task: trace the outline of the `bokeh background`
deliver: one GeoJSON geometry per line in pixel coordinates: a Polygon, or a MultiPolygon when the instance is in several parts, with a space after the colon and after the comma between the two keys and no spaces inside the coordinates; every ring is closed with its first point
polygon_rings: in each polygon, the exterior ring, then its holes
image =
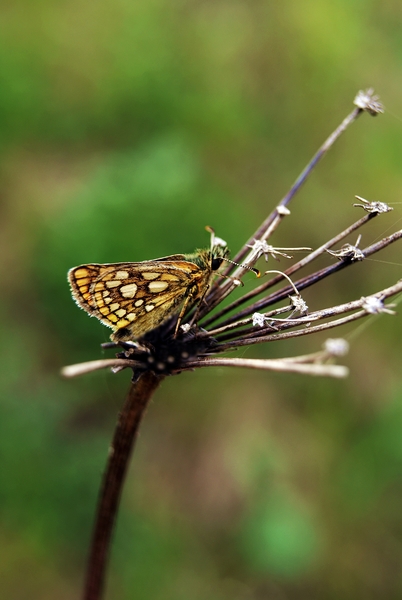
{"type": "MultiPolygon", "coordinates": [[[[59,377],[60,366],[103,356],[99,344],[108,340],[109,331],[74,305],[65,279],[68,268],[84,262],[139,261],[208,245],[204,225],[212,225],[234,253],[284,194],[319,145],[351,109],[355,92],[373,85],[389,112],[375,119],[364,114],[320,164],[291,207],[292,213],[271,241],[278,246],[318,245],[363,214],[352,208],[354,194],[391,203],[400,201],[402,189],[402,4],[394,0],[271,1],[267,0],[128,0],[17,1],[0,6],[1,295],[0,498],[0,596],[9,599],[67,600],[79,597],[97,493],[115,421],[129,383],[129,373],[97,373],[68,382],[59,377]]],[[[337,331],[337,335],[353,335],[349,380],[339,382],[277,374],[211,369],[168,379],[157,393],[144,421],[126,484],[115,537],[106,598],[123,600],[257,600],[402,598],[402,385],[400,361],[401,316],[372,318],[368,327],[337,331]]],[[[401,248],[395,245],[375,261],[367,261],[326,280],[305,295],[311,310],[368,294],[400,278],[401,248]]],[[[246,356],[277,357],[318,350],[324,338],[318,336],[249,351],[246,356]]],[[[401,226],[401,204],[393,212],[372,221],[363,232],[363,247],[401,226]]]]}

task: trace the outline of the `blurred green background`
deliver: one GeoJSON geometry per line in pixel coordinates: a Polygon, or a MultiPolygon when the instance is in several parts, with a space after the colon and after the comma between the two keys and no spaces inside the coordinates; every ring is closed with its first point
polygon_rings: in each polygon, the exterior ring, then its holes
{"type": "MultiPolygon", "coordinates": [[[[291,207],[292,215],[270,241],[277,246],[318,245],[363,214],[352,207],[354,194],[390,203],[399,201],[402,187],[402,4],[393,0],[252,1],[81,0],[4,2],[0,8],[1,295],[2,315],[0,422],[0,586],[2,599],[67,600],[79,597],[98,487],[115,421],[131,375],[99,372],[70,382],[59,377],[60,366],[103,356],[99,345],[111,332],[75,307],[65,277],[69,267],[85,262],[139,261],[208,245],[204,225],[212,225],[234,253],[279,200],[323,140],[351,110],[355,92],[373,85],[389,112],[375,119],[364,114],[318,167],[291,207]]],[[[343,382],[276,374],[210,369],[168,379],[159,389],[145,419],[125,488],[114,544],[106,598],[124,600],[257,600],[402,598],[402,384],[400,374],[401,317],[371,318],[370,327],[358,331],[346,361],[352,372],[343,382]]],[[[397,244],[376,258],[389,262],[366,261],[323,282],[305,295],[312,310],[372,293],[400,278],[400,248],[397,244]]],[[[285,356],[319,349],[325,337],[311,337],[246,352],[245,356],[285,356]]],[[[371,222],[363,232],[362,247],[400,227],[401,209],[396,203],[394,212],[371,222]]]]}

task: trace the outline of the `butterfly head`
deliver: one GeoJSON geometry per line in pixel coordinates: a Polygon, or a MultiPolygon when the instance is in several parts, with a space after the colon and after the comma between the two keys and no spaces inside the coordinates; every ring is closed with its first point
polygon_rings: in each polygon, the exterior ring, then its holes
{"type": "Polygon", "coordinates": [[[229,255],[229,251],[226,245],[215,244],[211,249],[210,258],[210,266],[212,271],[217,271],[221,267],[222,263],[229,255]]]}

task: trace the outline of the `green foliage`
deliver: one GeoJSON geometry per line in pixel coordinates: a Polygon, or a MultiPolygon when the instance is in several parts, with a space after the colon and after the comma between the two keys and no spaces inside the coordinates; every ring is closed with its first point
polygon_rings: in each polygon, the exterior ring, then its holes
{"type": "MultiPolygon", "coordinates": [[[[97,373],[77,381],[62,381],[57,374],[63,364],[102,357],[99,344],[108,339],[108,331],[73,304],[65,276],[70,267],[87,262],[140,261],[209,245],[205,225],[213,226],[234,253],[283,195],[313,152],[350,109],[355,91],[372,84],[390,111],[399,112],[402,45],[399,33],[400,5],[370,0],[311,2],[183,2],[116,0],[53,2],[22,1],[3,8],[0,26],[0,122],[2,254],[0,426],[1,595],[7,598],[69,598],[78,596],[98,488],[114,423],[128,382],[128,374],[97,373]]],[[[401,596],[401,448],[400,318],[387,325],[383,317],[361,334],[362,348],[349,358],[353,376],[346,385],[279,375],[219,372],[190,373],[167,381],[147,415],[127,485],[114,549],[108,598],[242,600],[246,598],[397,598],[401,596]]],[[[401,128],[392,116],[374,120],[365,115],[315,171],[272,244],[317,246],[357,217],[351,206],[354,193],[385,202],[396,202],[401,184],[401,128]]],[[[313,304],[351,300],[399,278],[398,266],[365,263],[328,281],[312,298],[313,304]]],[[[319,347],[320,339],[260,348],[262,355],[281,356],[319,347]]],[[[397,208],[383,227],[372,222],[363,235],[368,244],[398,219],[397,208]]]]}
{"type": "Polygon", "coordinates": [[[267,574],[291,580],[296,579],[310,570],[314,561],[319,557],[319,546],[316,528],[297,502],[291,503],[289,491],[285,491],[277,498],[273,498],[264,505],[253,507],[253,513],[245,523],[242,544],[246,558],[252,570],[264,575],[267,574]]]}

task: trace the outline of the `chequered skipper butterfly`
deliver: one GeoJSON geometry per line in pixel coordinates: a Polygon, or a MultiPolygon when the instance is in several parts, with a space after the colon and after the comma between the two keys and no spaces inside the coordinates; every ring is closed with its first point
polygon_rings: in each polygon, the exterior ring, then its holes
{"type": "Polygon", "coordinates": [[[123,341],[136,340],[157,327],[177,312],[179,313],[175,331],[175,336],[186,310],[197,301],[201,301],[207,292],[212,275],[219,269],[229,252],[222,240],[214,239],[213,230],[207,228],[211,233],[211,249],[196,250],[193,254],[178,254],[148,261],[104,264],[88,264],[75,267],[68,272],[72,295],[77,304],[91,316],[97,317],[103,324],[113,329],[112,340],[116,342],[123,341]]]}

